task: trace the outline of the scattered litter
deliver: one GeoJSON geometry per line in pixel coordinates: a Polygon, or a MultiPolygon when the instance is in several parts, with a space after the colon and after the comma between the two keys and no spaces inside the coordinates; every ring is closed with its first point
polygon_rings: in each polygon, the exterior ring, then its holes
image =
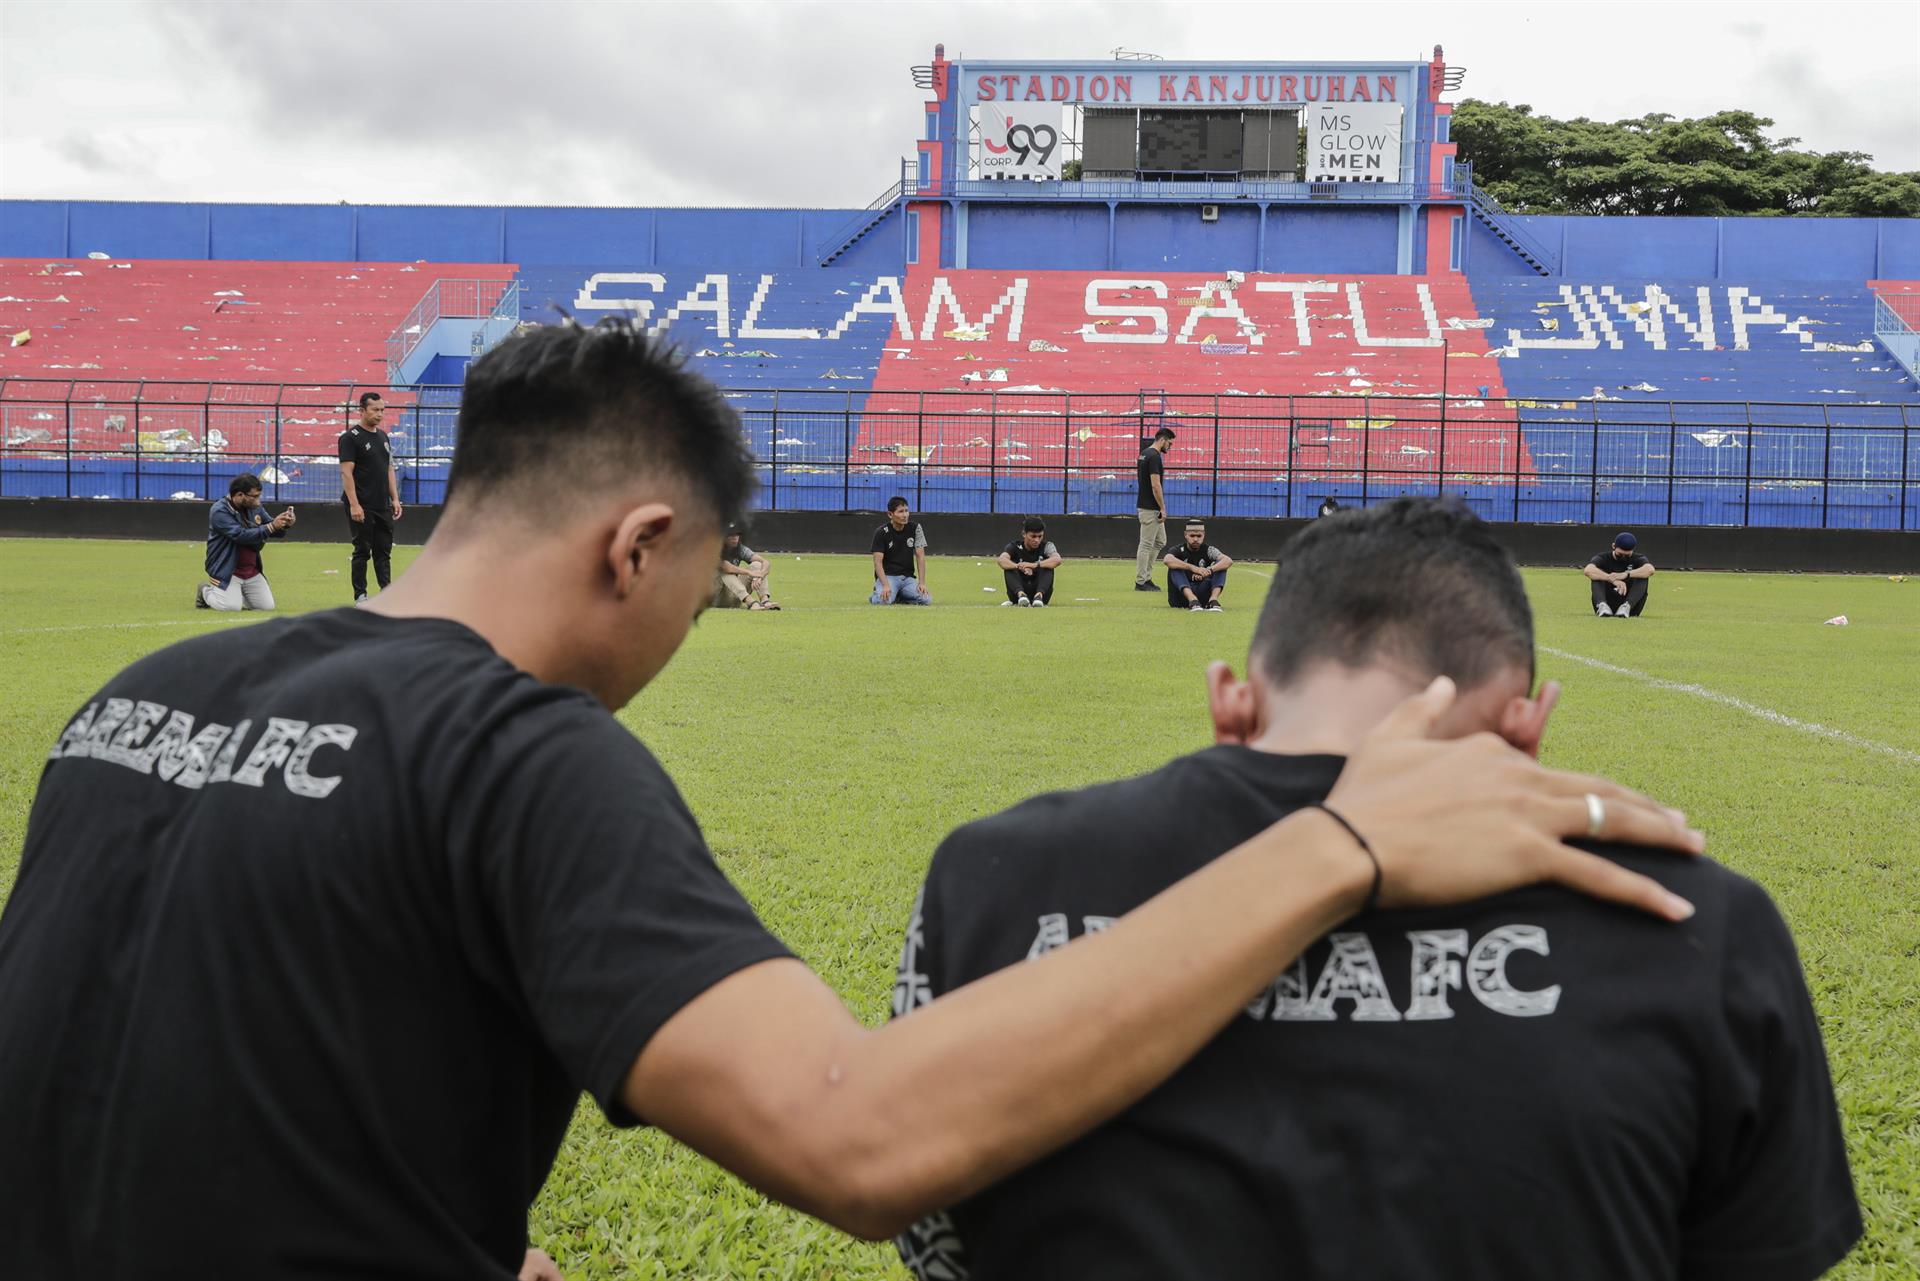
{"type": "Polygon", "coordinates": [[[51,302],[66,303],[70,301],[63,293],[50,300],[51,302]]]}
{"type": "Polygon", "coordinates": [[[0,297],[0,303],[18,303],[26,300],[11,295],[0,297]]]}
{"type": "Polygon", "coordinates": [[[1888,581],[1895,583],[1903,583],[1907,580],[1905,575],[1890,575],[1888,581]]]}
{"type": "Polygon", "coordinates": [[[199,496],[191,490],[183,490],[179,491],[174,491],[169,497],[173,500],[190,500],[197,499],[199,496]]]}
{"type": "Polygon", "coordinates": [[[994,589],[990,586],[985,586],[980,589],[984,592],[991,593],[994,589]]]}
{"type": "Polygon", "coordinates": [[[1409,443],[1401,445],[1399,452],[1404,455],[1426,456],[1431,452],[1425,448],[1415,444],[1409,443]]]}
{"type": "Polygon", "coordinates": [[[1232,285],[1238,285],[1245,282],[1246,276],[1244,271],[1234,270],[1230,270],[1226,272],[1226,281],[1232,285]]]}
{"type": "Polygon", "coordinates": [[[1449,358],[1479,358],[1480,353],[1468,351],[1454,351],[1448,353],[1449,358]]]}
{"type": "Polygon", "coordinates": [[[224,290],[222,291],[217,291],[212,295],[215,297],[244,297],[243,291],[233,290],[224,290]]]}
{"type": "Polygon", "coordinates": [[[1559,328],[1559,320],[1554,318],[1542,318],[1539,323],[1542,329],[1553,331],[1559,328]]]}
{"type": "Polygon", "coordinates": [[[321,571],[323,575],[336,575],[339,573],[338,569],[325,569],[321,571]]]}
{"type": "Polygon", "coordinates": [[[1843,614],[1826,620],[1823,625],[1844,627],[1849,625],[1849,621],[1847,616],[1843,614]]]}
{"type": "Polygon", "coordinates": [[[1248,355],[1249,345],[1245,343],[1220,343],[1210,339],[1203,341],[1200,345],[1200,349],[1203,354],[1214,355],[1248,355]]]}
{"type": "Polygon", "coordinates": [[[64,276],[81,276],[85,273],[76,270],[59,273],[64,276]]]}
{"type": "Polygon", "coordinates": [[[1466,319],[1458,317],[1449,317],[1446,322],[1448,328],[1457,330],[1480,329],[1490,328],[1494,323],[1493,318],[1466,319]]]}
{"type": "Polygon", "coordinates": [[[1662,389],[1650,383],[1645,381],[1629,386],[1623,386],[1619,389],[1647,393],[1653,393],[1658,392],[1662,389]]]}
{"type": "Polygon", "coordinates": [[[860,377],[856,375],[841,374],[836,369],[830,369],[819,377],[824,380],[859,381],[860,377]]]}
{"type": "Polygon", "coordinates": [[[21,347],[32,341],[32,334],[30,330],[22,330],[13,334],[10,343],[10,347],[21,347]]]}
{"type": "Polygon", "coordinates": [[[1028,351],[1035,352],[1063,353],[1068,350],[1063,347],[1056,345],[1045,339],[1034,339],[1028,345],[1028,351]]]}
{"type": "Polygon", "coordinates": [[[92,251],[86,256],[90,259],[95,260],[106,260],[110,259],[110,255],[106,253],[98,251],[92,251]]]}
{"type": "Polygon", "coordinates": [[[1361,371],[1356,367],[1348,366],[1341,371],[1341,376],[1352,377],[1356,377],[1361,375],[1361,371]]]}
{"type": "Polygon", "coordinates": [[[1373,383],[1363,378],[1351,378],[1348,384],[1351,387],[1373,387],[1373,383]]]}
{"type": "Polygon", "coordinates": [[[987,336],[984,325],[973,325],[953,329],[945,332],[944,336],[949,339],[960,341],[984,341],[987,336]]]}
{"type": "Polygon", "coordinates": [[[696,351],[694,354],[696,358],[711,358],[720,356],[722,354],[715,350],[702,348],[696,351]]]}
{"type": "Polygon", "coordinates": [[[1870,352],[1874,349],[1871,341],[1864,341],[1857,344],[1850,344],[1826,342],[1817,342],[1813,344],[1813,350],[1817,352],[1870,352]]]}
{"type": "Polygon", "coordinates": [[[1098,603],[1101,598],[1074,598],[1076,603],[1098,603]]]}

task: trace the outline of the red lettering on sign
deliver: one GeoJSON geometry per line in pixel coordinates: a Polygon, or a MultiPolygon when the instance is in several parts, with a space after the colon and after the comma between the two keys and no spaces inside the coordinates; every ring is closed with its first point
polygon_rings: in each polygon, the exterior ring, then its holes
{"type": "Polygon", "coordinates": [[[1377,78],[1378,92],[1377,100],[1382,102],[1397,101],[1397,85],[1394,79],[1388,76],[1381,76],[1377,78]]]}
{"type": "Polygon", "coordinates": [[[1038,75],[1030,75],[1025,100],[1031,101],[1045,100],[1045,95],[1041,80],[1038,75]]]}
{"type": "Polygon", "coordinates": [[[1297,78],[1289,75],[1282,75],[1277,77],[1278,83],[1278,98],[1282,101],[1298,101],[1297,78]]]}
{"type": "Polygon", "coordinates": [[[1303,83],[1303,94],[1306,101],[1313,102],[1320,101],[1323,90],[1325,77],[1321,76],[1305,76],[1301,78],[1303,83]]]}
{"type": "Polygon", "coordinates": [[[1055,100],[1065,100],[1068,96],[1070,85],[1065,75],[1053,75],[1050,82],[1051,98],[1055,100]]]}
{"type": "Polygon", "coordinates": [[[1077,74],[1074,78],[1074,85],[1073,100],[1078,101],[1082,100],[1086,97],[1084,81],[1086,77],[1077,74]]]}
{"type": "Polygon", "coordinates": [[[1115,76],[1113,81],[1114,91],[1114,101],[1133,102],[1133,87],[1131,75],[1115,76]]]}
{"type": "Polygon", "coordinates": [[[1237,90],[1233,95],[1233,101],[1244,102],[1249,98],[1251,89],[1251,77],[1243,74],[1240,79],[1240,84],[1237,90]]]}
{"type": "Polygon", "coordinates": [[[1341,76],[1330,76],[1326,78],[1327,88],[1327,100],[1331,102],[1345,102],[1345,78],[1341,76]]]}
{"type": "Polygon", "coordinates": [[[1161,75],[1159,79],[1160,85],[1160,101],[1174,101],[1177,95],[1176,84],[1176,77],[1169,75],[1161,75]]]}
{"type": "Polygon", "coordinates": [[[1089,86],[1088,95],[1093,101],[1105,101],[1108,95],[1108,78],[1103,75],[1092,76],[1089,86]]]}
{"type": "Polygon", "coordinates": [[[983,75],[978,78],[977,87],[977,98],[982,101],[993,101],[996,96],[996,85],[993,77],[983,75]]]}
{"type": "Polygon", "coordinates": [[[1196,75],[1187,76],[1187,82],[1182,97],[1182,101],[1204,101],[1200,83],[1200,78],[1196,75]]]}
{"type": "Polygon", "coordinates": [[[1210,101],[1225,99],[1228,95],[1228,79],[1225,75],[1209,76],[1208,95],[1210,101]]]}
{"type": "Polygon", "coordinates": [[[1273,101],[1276,79],[1272,76],[1260,76],[1255,78],[1255,94],[1261,102],[1273,101]]]}
{"type": "Polygon", "coordinates": [[[1019,76],[1011,74],[998,77],[1004,90],[1001,97],[1007,100],[1012,100],[1016,93],[1019,82],[1019,76]]]}
{"type": "Polygon", "coordinates": [[[1364,76],[1355,76],[1353,87],[1353,101],[1372,101],[1371,96],[1364,76]]]}

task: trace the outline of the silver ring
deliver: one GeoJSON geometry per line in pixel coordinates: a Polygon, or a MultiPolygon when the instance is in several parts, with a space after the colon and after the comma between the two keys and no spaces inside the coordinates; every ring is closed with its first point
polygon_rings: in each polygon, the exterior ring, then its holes
{"type": "Polygon", "coordinates": [[[1605,821],[1605,809],[1603,800],[1596,794],[1589,792],[1584,795],[1588,815],[1587,838],[1596,839],[1600,837],[1605,821]]]}

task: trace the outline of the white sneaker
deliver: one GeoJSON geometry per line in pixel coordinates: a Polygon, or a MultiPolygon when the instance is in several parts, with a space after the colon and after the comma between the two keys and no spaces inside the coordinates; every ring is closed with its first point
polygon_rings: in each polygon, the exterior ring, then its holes
{"type": "Polygon", "coordinates": [[[1015,602],[1004,600],[1000,604],[1001,607],[1012,607],[1015,602]]]}
{"type": "Polygon", "coordinates": [[[1029,607],[1032,603],[1029,598],[1025,593],[1021,593],[1016,600],[1019,607],[1029,607]]]}
{"type": "Polygon", "coordinates": [[[355,599],[355,603],[359,603],[367,601],[370,596],[366,593],[361,593],[356,595],[355,599]]]}
{"type": "Polygon", "coordinates": [[[1607,617],[1612,616],[1610,609],[1606,605],[1602,604],[1595,607],[1595,617],[1607,617]]]}
{"type": "Polygon", "coordinates": [[[1189,612],[1205,612],[1205,607],[1196,602],[1189,605],[1189,612]]]}
{"type": "Polygon", "coordinates": [[[1224,612],[1221,604],[1216,601],[1210,603],[1207,608],[1207,612],[1224,612]]]}
{"type": "Polygon", "coordinates": [[[1032,602],[1032,607],[1037,608],[1044,608],[1047,602],[1043,599],[1035,597],[1032,602]]]}

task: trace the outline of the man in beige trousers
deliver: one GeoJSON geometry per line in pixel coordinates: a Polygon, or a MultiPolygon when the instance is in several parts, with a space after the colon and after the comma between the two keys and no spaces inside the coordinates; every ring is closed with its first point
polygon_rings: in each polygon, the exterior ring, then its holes
{"type": "Polygon", "coordinates": [[[1152,568],[1157,563],[1166,544],[1166,501],[1164,485],[1165,455],[1171,447],[1176,435],[1172,429],[1162,425],[1141,454],[1137,466],[1137,513],[1141,527],[1136,556],[1136,591],[1157,591],[1158,587],[1151,579],[1152,568]]]}

